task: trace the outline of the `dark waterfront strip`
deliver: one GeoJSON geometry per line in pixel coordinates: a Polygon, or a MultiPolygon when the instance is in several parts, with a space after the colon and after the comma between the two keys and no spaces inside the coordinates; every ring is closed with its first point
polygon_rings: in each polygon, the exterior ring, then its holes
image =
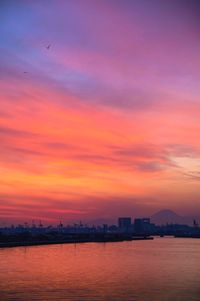
{"type": "Polygon", "coordinates": [[[146,236],[142,237],[144,236],[138,237],[140,236],[131,237],[123,236],[119,235],[121,236],[103,237],[97,237],[92,239],[86,238],[81,238],[77,239],[77,238],[68,239],[64,239],[60,240],[61,239],[47,240],[34,240],[28,241],[30,240],[24,241],[14,241],[0,242],[0,248],[7,248],[25,246],[32,246],[43,245],[58,244],[77,243],[83,243],[96,242],[94,243],[103,242],[120,242],[124,241],[141,240],[152,240],[153,238],[154,237],[146,236]]]}

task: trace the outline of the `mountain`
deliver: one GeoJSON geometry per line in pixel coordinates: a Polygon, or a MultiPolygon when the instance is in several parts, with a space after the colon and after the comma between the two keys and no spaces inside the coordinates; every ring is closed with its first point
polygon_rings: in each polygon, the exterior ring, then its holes
{"type": "Polygon", "coordinates": [[[164,209],[166,210],[162,210],[156,213],[151,216],[151,221],[154,223],[160,225],[169,223],[168,224],[174,223],[172,224],[189,224],[191,225],[193,221],[193,218],[191,217],[181,216],[176,213],[173,211],[169,209],[164,209]]]}

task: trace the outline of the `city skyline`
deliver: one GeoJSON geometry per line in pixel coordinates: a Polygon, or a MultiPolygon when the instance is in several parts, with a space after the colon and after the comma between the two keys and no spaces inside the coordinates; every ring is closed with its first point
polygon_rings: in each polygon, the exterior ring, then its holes
{"type": "Polygon", "coordinates": [[[199,6],[198,1],[96,1],[3,1],[0,5],[1,26],[0,31],[1,40],[0,53],[1,64],[0,73],[0,220],[17,223],[24,220],[42,220],[47,223],[54,223],[58,220],[88,220],[101,218],[112,220],[118,216],[129,216],[130,212],[134,212],[135,216],[150,216],[157,211],[168,208],[184,216],[200,216],[200,139],[200,92],[199,87],[200,73],[199,6]]]}
{"type": "Polygon", "coordinates": [[[66,216],[63,217],[63,219],[54,219],[52,222],[48,220],[48,218],[38,219],[40,218],[32,219],[33,220],[28,219],[12,221],[8,221],[5,219],[0,219],[0,228],[2,227],[23,226],[28,227],[39,226],[37,227],[43,226],[48,227],[46,226],[73,225],[96,226],[105,225],[105,224],[110,226],[115,225],[117,220],[121,218],[129,218],[133,220],[136,219],[149,219],[156,225],[181,225],[194,226],[194,220],[197,226],[200,222],[198,215],[189,216],[189,215],[182,216],[173,211],[169,209],[165,209],[155,212],[151,215],[146,215],[138,214],[138,215],[133,212],[129,211],[126,217],[122,214],[119,216],[116,215],[111,218],[106,218],[99,216],[97,218],[91,217],[87,219],[80,219],[82,220],[66,218],[66,216]]]}

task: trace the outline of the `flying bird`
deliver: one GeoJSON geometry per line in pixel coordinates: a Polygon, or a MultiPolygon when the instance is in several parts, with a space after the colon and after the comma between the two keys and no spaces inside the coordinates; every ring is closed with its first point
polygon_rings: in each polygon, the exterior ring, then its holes
{"type": "Polygon", "coordinates": [[[51,45],[50,43],[47,47],[46,45],[46,49],[49,50],[51,46],[51,45]]]}

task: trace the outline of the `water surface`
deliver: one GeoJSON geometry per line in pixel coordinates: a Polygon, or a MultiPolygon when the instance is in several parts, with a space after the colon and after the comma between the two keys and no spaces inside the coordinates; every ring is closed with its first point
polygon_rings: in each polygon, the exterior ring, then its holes
{"type": "Polygon", "coordinates": [[[79,301],[83,300],[122,301],[200,301],[200,240],[194,239],[157,238],[152,241],[140,241],[109,243],[96,243],[53,245],[9,248],[11,249],[0,249],[0,301],[6,301],[10,300],[17,301],[23,301],[40,300],[44,301],[67,300],[79,301]]]}

